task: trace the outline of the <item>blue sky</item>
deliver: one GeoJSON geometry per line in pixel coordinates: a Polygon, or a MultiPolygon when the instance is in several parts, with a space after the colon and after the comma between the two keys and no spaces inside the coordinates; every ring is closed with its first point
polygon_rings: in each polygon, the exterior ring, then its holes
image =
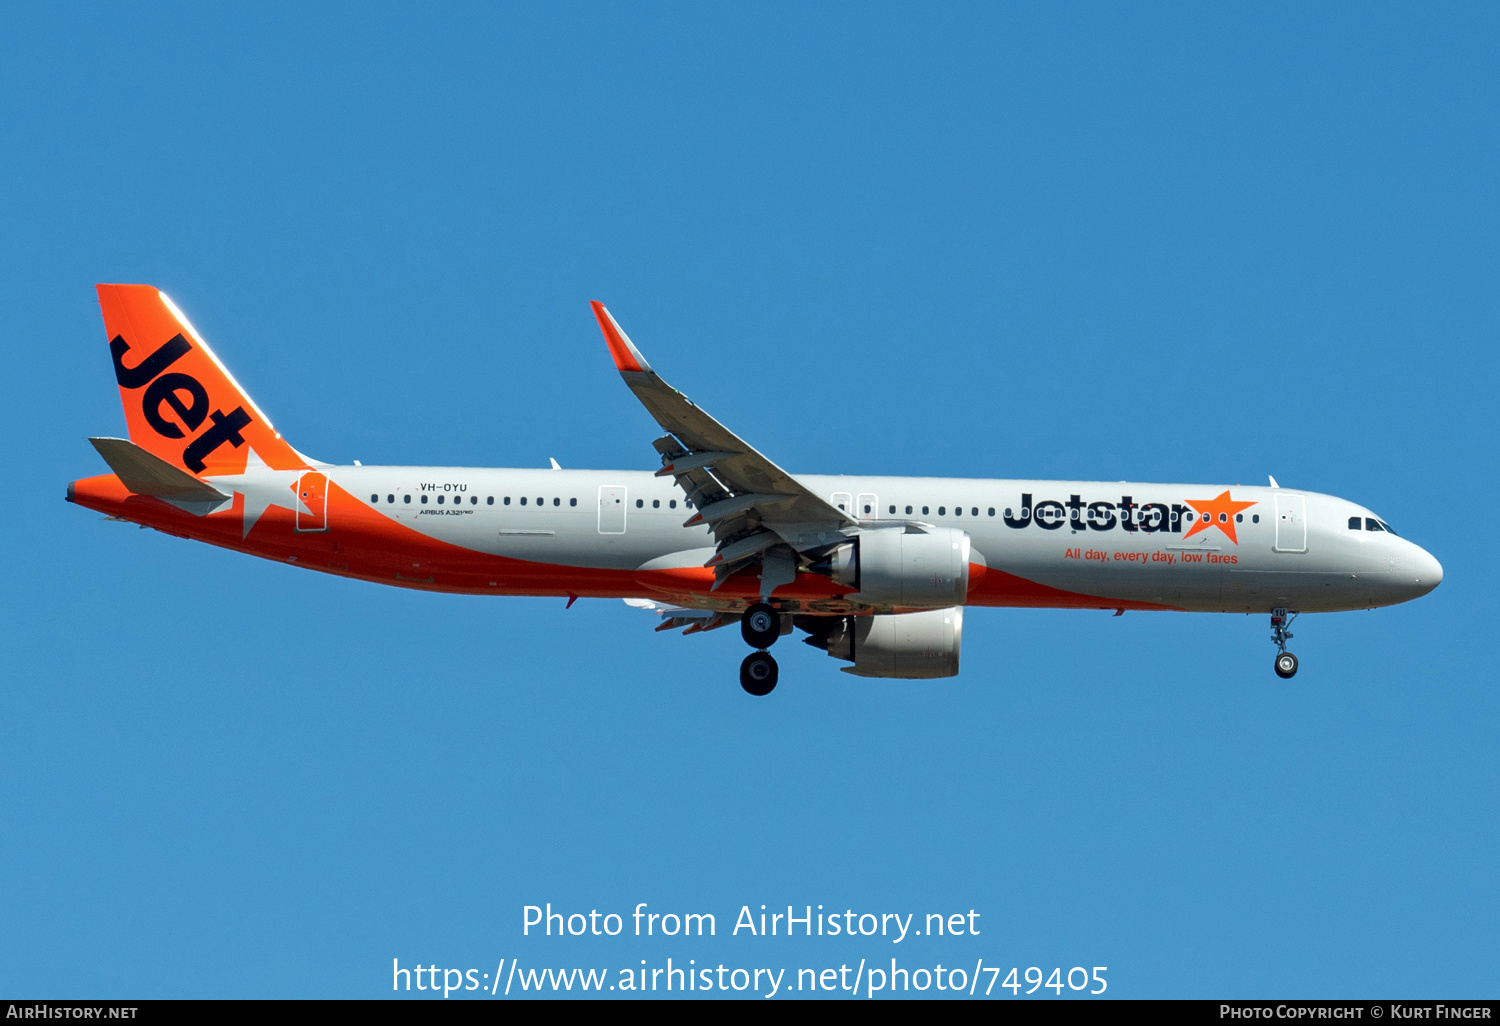
{"type": "Polygon", "coordinates": [[[820,967],[894,956],[915,965],[1107,966],[1114,996],[1493,996],[1498,986],[1495,554],[1486,526],[1495,503],[1500,14],[1490,5],[1026,5],[456,5],[360,6],[12,8],[0,41],[0,223],[3,470],[10,489],[10,578],[0,615],[0,991],[17,996],[381,996],[391,964],[638,966],[639,960],[820,967]],[[1364,502],[1444,562],[1446,583],[1416,604],[1300,620],[1296,681],[1277,680],[1263,617],[971,610],[959,679],[940,682],[859,682],[811,647],[778,646],[783,682],[770,701],[749,700],[734,680],[743,645],[733,631],[679,639],[621,603],[435,597],[323,577],[116,524],[61,502],[66,481],[103,471],[84,437],[123,429],[92,284],[147,281],[170,293],[295,446],[330,462],[650,468],[655,427],[616,377],[585,303],[603,299],[665,377],[791,471],[1280,483],[1364,502]],[[979,910],[982,936],[889,942],[723,937],[742,904],[922,913],[979,910]],[[715,912],[722,936],[700,942],[521,938],[522,905],[715,912]]]}

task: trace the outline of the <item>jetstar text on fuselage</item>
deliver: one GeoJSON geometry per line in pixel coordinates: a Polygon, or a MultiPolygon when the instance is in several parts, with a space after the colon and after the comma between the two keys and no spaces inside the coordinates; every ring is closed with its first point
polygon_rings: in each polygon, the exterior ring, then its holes
{"type": "Polygon", "coordinates": [[[1054,499],[1033,500],[1033,493],[1022,493],[1019,507],[1006,508],[1002,519],[1009,528],[1022,529],[1032,525],[1044,530],[1055,530],[1068,526],[1074,531],[1090,530],[1100,532],[1118,529],[1131,533],[1183,533],[1185,524],[1190,524],[1189,536],[1212,526],[1218,528],[1232,543],[1239,544],[1235,528],[1236,518],[1256,503],[1232,501],[1228,490],[1212,500],[1186,500],[1182,503],[1149,502],[1137,503],[1132,495],[1122,495],[1119,501],[1087,501],[1079,494],[1070,494],[1066,502],[1054,499]]]}

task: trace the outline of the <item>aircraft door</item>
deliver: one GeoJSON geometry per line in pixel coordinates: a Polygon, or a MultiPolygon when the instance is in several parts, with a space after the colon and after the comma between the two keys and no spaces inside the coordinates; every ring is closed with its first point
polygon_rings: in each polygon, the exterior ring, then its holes
{"type": "Polygon", "coordinates": [[[833,493],[830,497],[830,503],[838,509],[847,513],[852,513],[853,507],[853,501],[850,493],[833,493]]]}
{"type": "Polygon", "coordinates": [[[1276,529],[1274,550],[1278,552],[1301,553],[1308,551],[1305,496],[1285,493],[1278,491],[1275,496],[1276,529]]]}
{"type": "Polygon", "coordinates": [[[858,519],[878,519],[878,496],[872,493],[862,493],[858,496],[855,508],[855,514],[858,519]]]}
{"type": "Polygon", "coordinates": [[[626,530],[626,510],[627,490],[625,485],[601,485],[598,490],[598,534],[624,534],[626,530]]]}
{"type": "Polygon", "coordinates": [[[299,532],[319,532],[328,530],[326,512],[328,493],[328,479],[322,472],[310,471],[301,475],[295,486],[298,500],[295,518],[295,530],[299,532]]]}

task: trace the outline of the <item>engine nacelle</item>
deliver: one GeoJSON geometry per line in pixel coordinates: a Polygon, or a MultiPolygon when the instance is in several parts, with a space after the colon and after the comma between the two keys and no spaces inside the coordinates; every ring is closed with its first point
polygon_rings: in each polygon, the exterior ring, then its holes
{"type": "Polygon", "coordinates": [[[858,590],[849,598],[878,607],[935,608],[964,603],[969,585],[971,542],[968,532],[950,528],[903,528],[864,529],[857,537],[839,545],[823,563],[835,582],[858,590]]]}
{"type": "Polygon", "coordinates": [[[865,677],[912,679],[929,679],[956,676],[959,670],[963,615],[963,607],[955,607],[908,613],[829,618],[799,617],[797,623],[812,634],[805,643],[826,649],[830,656],[855,663],[850,667],[841,668],[843,672],[865,677]]]}

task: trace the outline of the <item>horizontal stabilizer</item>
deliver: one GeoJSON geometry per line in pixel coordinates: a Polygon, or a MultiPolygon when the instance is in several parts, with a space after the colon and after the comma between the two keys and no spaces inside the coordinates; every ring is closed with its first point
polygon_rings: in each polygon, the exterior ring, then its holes
{"type": "Polygon", "coordinates": [[[218,503],[228,500],[232,497],[167,462],[128,440],[115,438],[89,438],[91,443],[123,484],[133,493],[180,503],[218,503]]]}

